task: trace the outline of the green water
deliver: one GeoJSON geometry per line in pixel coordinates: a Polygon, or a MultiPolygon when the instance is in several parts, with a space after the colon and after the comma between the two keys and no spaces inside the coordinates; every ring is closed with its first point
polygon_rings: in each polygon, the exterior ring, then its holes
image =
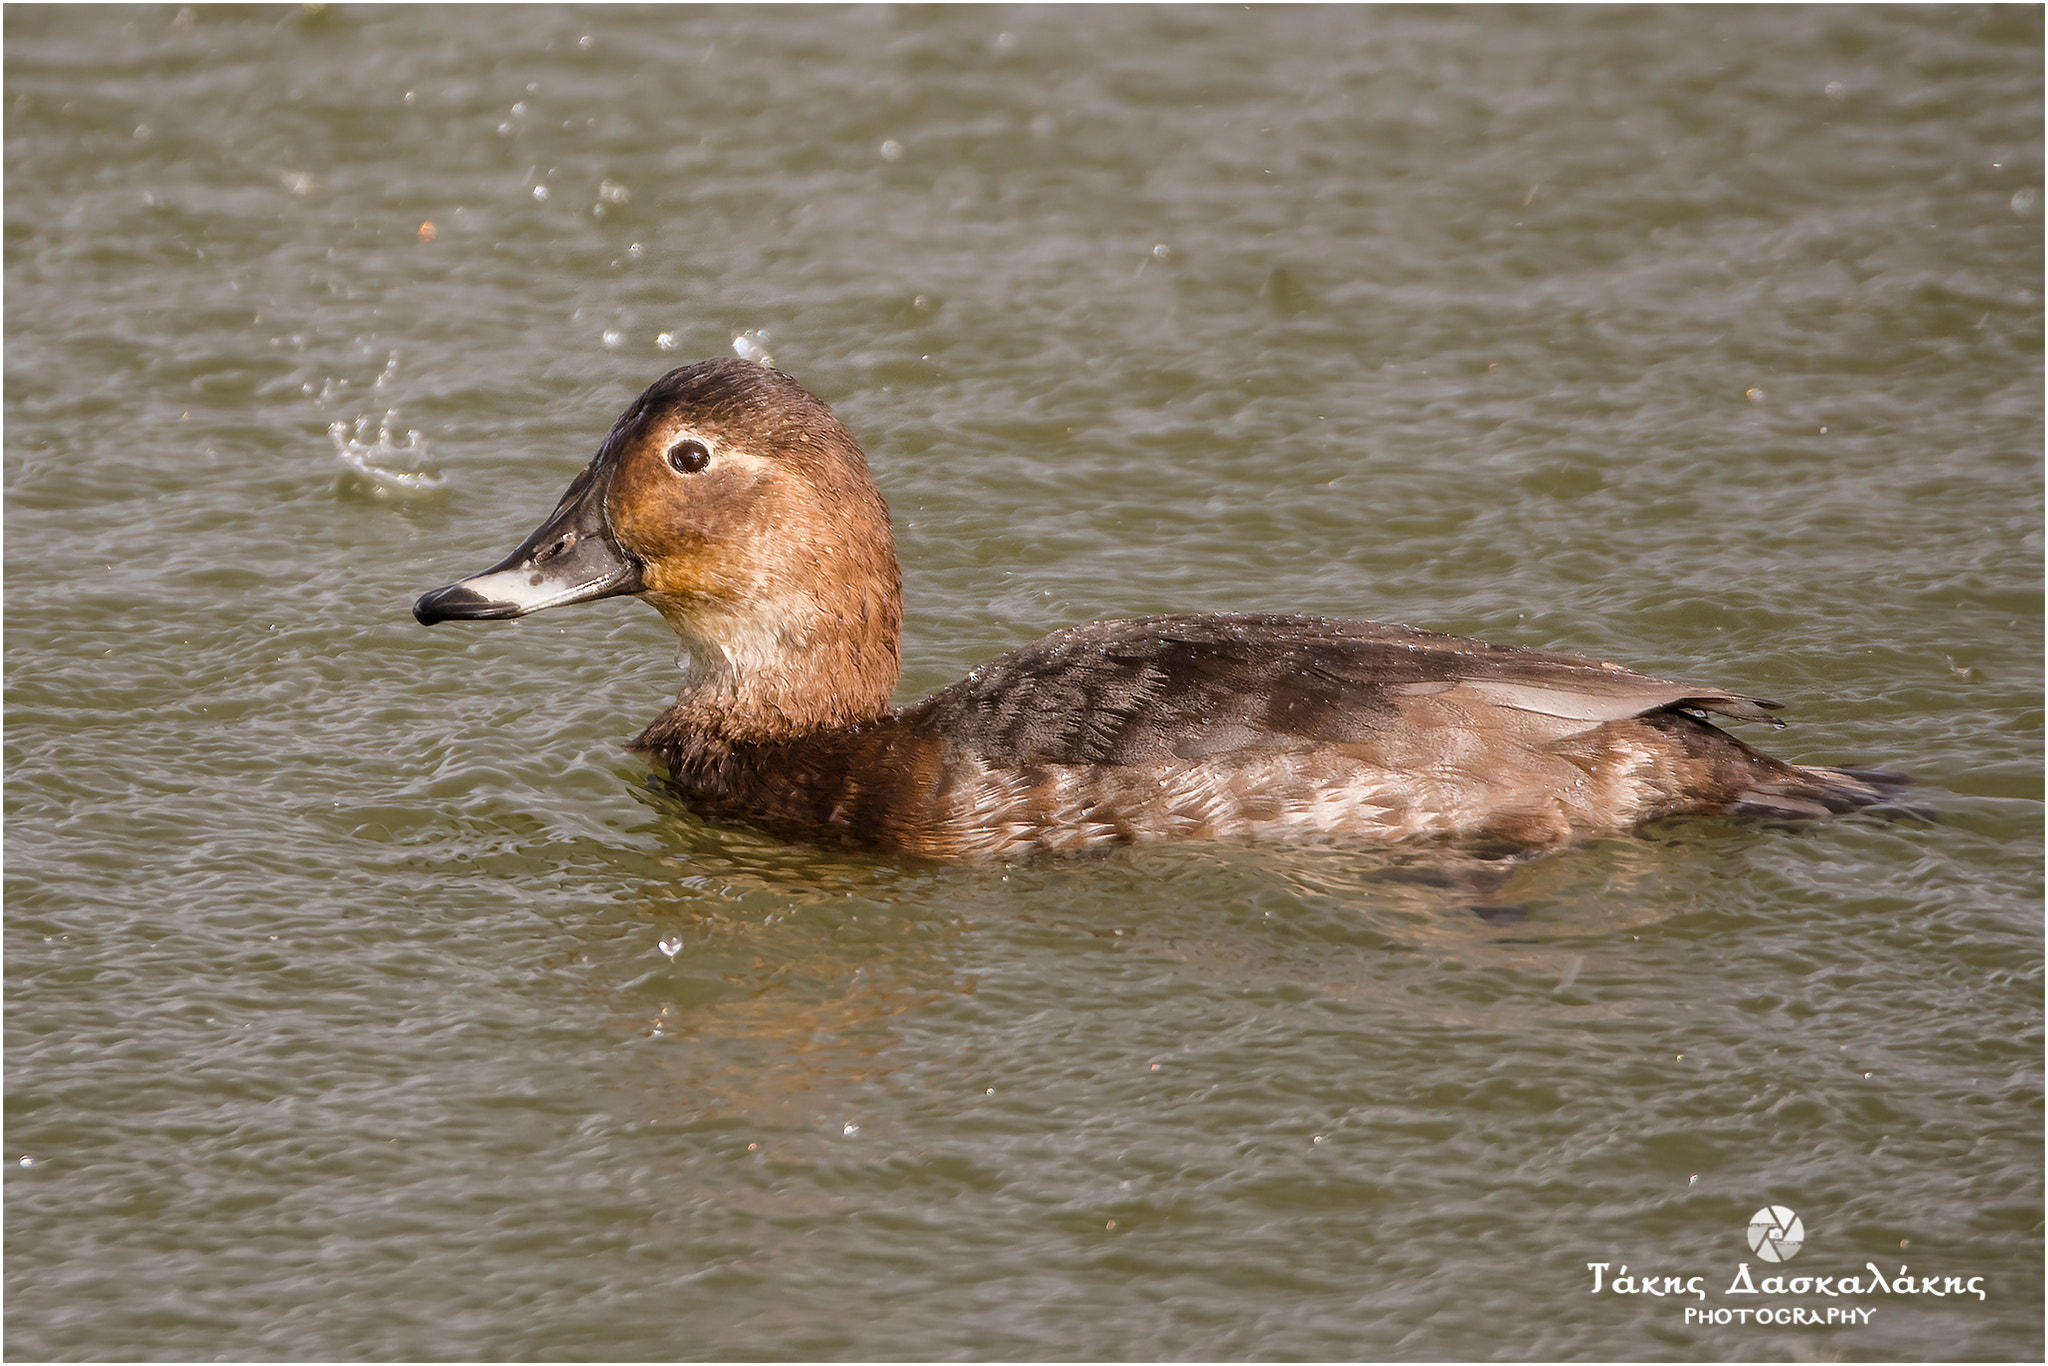
{"type": "Polygon", "coordinates": [[[5,19],[6,1351],[12,1358],[2040,1358],[2042,1341],[2042,26],[2036,9],[117,9],[11,6],[5,19]],[[1786,758],[1909,772],[1924,818],[1776,827],[1697,823],[1604,840],[1527,870],[1509,893],[1525,917],[1490,921],[1360,847],[1165,846],[1003,870],[830,856],[694,821],[653,796],[623,744],[673,693],[672,638],[644,605],[619,601],[476,628],[419,629],[411,598],[499,559],[547,510],[626,400],[670,365],[725,353],[744,330],[839,411],[869,450],[905,559],[907,699],[1059,624],[1172,609],[1361,615],[1595,656],[1786,702],[1788,730],[1745,735],[1786,758]],[[395,444],[416,429],[446,479],[440,494],[378,493],[345,470],[327,428],[390,414],[395,444]],[[1817,1290],[1868,1266],[1979,1282],[1978,1295],[1817,1290]],[[1795,1209],[1808,1237],[1794,1262],[1766,1265],[1744,1237],[1763,1205],[1795,1209]],[[1856,1325],[1696,1321],[1685,1311],[1867,1308],[1856,1325]],[[1702,1297],[1594,1292],[1590,1269],[1701,1280],[1702,1297]],[[1731,1295],[1739,1263],[1805,1287],[1731,1295]]]}

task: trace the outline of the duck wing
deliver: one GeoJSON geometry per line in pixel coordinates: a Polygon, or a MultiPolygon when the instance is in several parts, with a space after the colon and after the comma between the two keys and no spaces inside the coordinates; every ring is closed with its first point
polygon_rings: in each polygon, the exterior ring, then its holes
{"type": "Polygon", "coordinates": [[[1525,745],[1563,739],[1613,721],[1664,711],[1711,712],[1742,720],[1767,720],[1778,704],[1717,689],[1651,678],[1613,664],[1373,622],[1265,615],[1184,615],[1101,621],[1055,633],[982,667],[912,710],[961,748],[987,762],[1008,765],[1082,764],[1119,765],[1189,762],[1238,751],[1384,743],[1392,734],[1435,729],[1512,732],[1525,745]]]}

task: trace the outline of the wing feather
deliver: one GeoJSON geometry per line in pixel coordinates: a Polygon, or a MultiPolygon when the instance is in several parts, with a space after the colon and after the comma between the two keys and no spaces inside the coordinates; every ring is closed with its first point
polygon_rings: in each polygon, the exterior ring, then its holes
{"type": "Polygon", "coordinates": [[[1398,726],[1448,726],[1475,731],[1511,731],[1534,740],[1572,735],[1609,722],[1666,710],[1706,711],[1746,720],[1766,719],[1777,704],[1720,690],[1656,679],[1612,664],[1549,652],[1507,647],[1390,624],[1279,616],[1169,616],[1098,622],[1056,633],[993,662],[920,705],[953,741],[984,760],[1002,764],[1136,764],[1196,760],[1243,750],[1374,744],[1398,726]]]}

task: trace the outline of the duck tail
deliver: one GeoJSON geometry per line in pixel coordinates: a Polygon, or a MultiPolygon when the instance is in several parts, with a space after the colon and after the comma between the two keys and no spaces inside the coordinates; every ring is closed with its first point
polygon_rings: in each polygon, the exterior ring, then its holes
{"type": "Polygon", "coordinates": [[[1912,779],[1902,775],[1867,768],[1784,765],[1780,771],[1751,784],[1736,796],[1735,809],[1761,814],[1810,818],[1844,814],[1868,807],[1889,803],[1914,784],[1912,779]]]}

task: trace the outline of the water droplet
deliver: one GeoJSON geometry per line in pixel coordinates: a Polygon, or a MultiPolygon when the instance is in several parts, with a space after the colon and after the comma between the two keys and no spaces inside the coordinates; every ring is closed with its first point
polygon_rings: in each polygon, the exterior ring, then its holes
{"type": "Polygon", "coordinates": [[[674,350],[678,343],[674,332],[662,332],[655,338],[658,349],[665,351],[674,350]]]}
{"type": "Polygon", "coordinates": [[[624,342],[624,333],[619,329],[614,328],[605,330],[601,339],[604,346],[608,348],[616,348],[624,342]]]}
{"type": "Polygon", "coordinates": [[[1824,93],[1828,99],[1838,101],[1843,100],[1848,92],[1846,87],[1841,81],[1829,81],[1824,88],[1824,93]]]}
{"type": "Polygon", "coordinates": [[[771,369],[776,368],[776,363],[768,348],[770,336],[766,330],[750,330],[740,334],[733,339],[732,348],[737,356],[771,369]]]}
{"type": "Polygon", "coordinates": [[[892,139],[883,141],[878,152],[885,161],[894,162],[898,161],[902,158],[904,150],[900,142],[892,139]]]}
{"type": "Polygon", "coordinates": [[[19,1166],[26,1168],[32,1167],[35,1163],[35,1159],[30,1156],[22,1156],[19,1160],[19,1166]]]}
{"type": "Polygon", "coordinates": [[[542,185],[537,185],[533,188],[532,195],[536,201],[545,201],[549,196],[549,192],[546,186],[542,185]]]}
{"type": "Polygon", "coordinates": [[[2010,209],[2017,216],[2028,216],[2033,212],[2037,201],[2035,192],[2031,189],[2023,189],[2014,193],[2010,201],[2010,209]]]}
{"type": "Polygon", "coordinates": [[[680,937],[668,937],[658,941],[657,948],[672,962],[683,946],[683,942],[680,937]]]}
{"type": "Polygon", "coordinates": [[[860,1127],[855,1123],[849,1121],[844,1124],[842,1131],[843,1135],[849,1137],[857,1135],[860,1131],[860,1127]]]}

